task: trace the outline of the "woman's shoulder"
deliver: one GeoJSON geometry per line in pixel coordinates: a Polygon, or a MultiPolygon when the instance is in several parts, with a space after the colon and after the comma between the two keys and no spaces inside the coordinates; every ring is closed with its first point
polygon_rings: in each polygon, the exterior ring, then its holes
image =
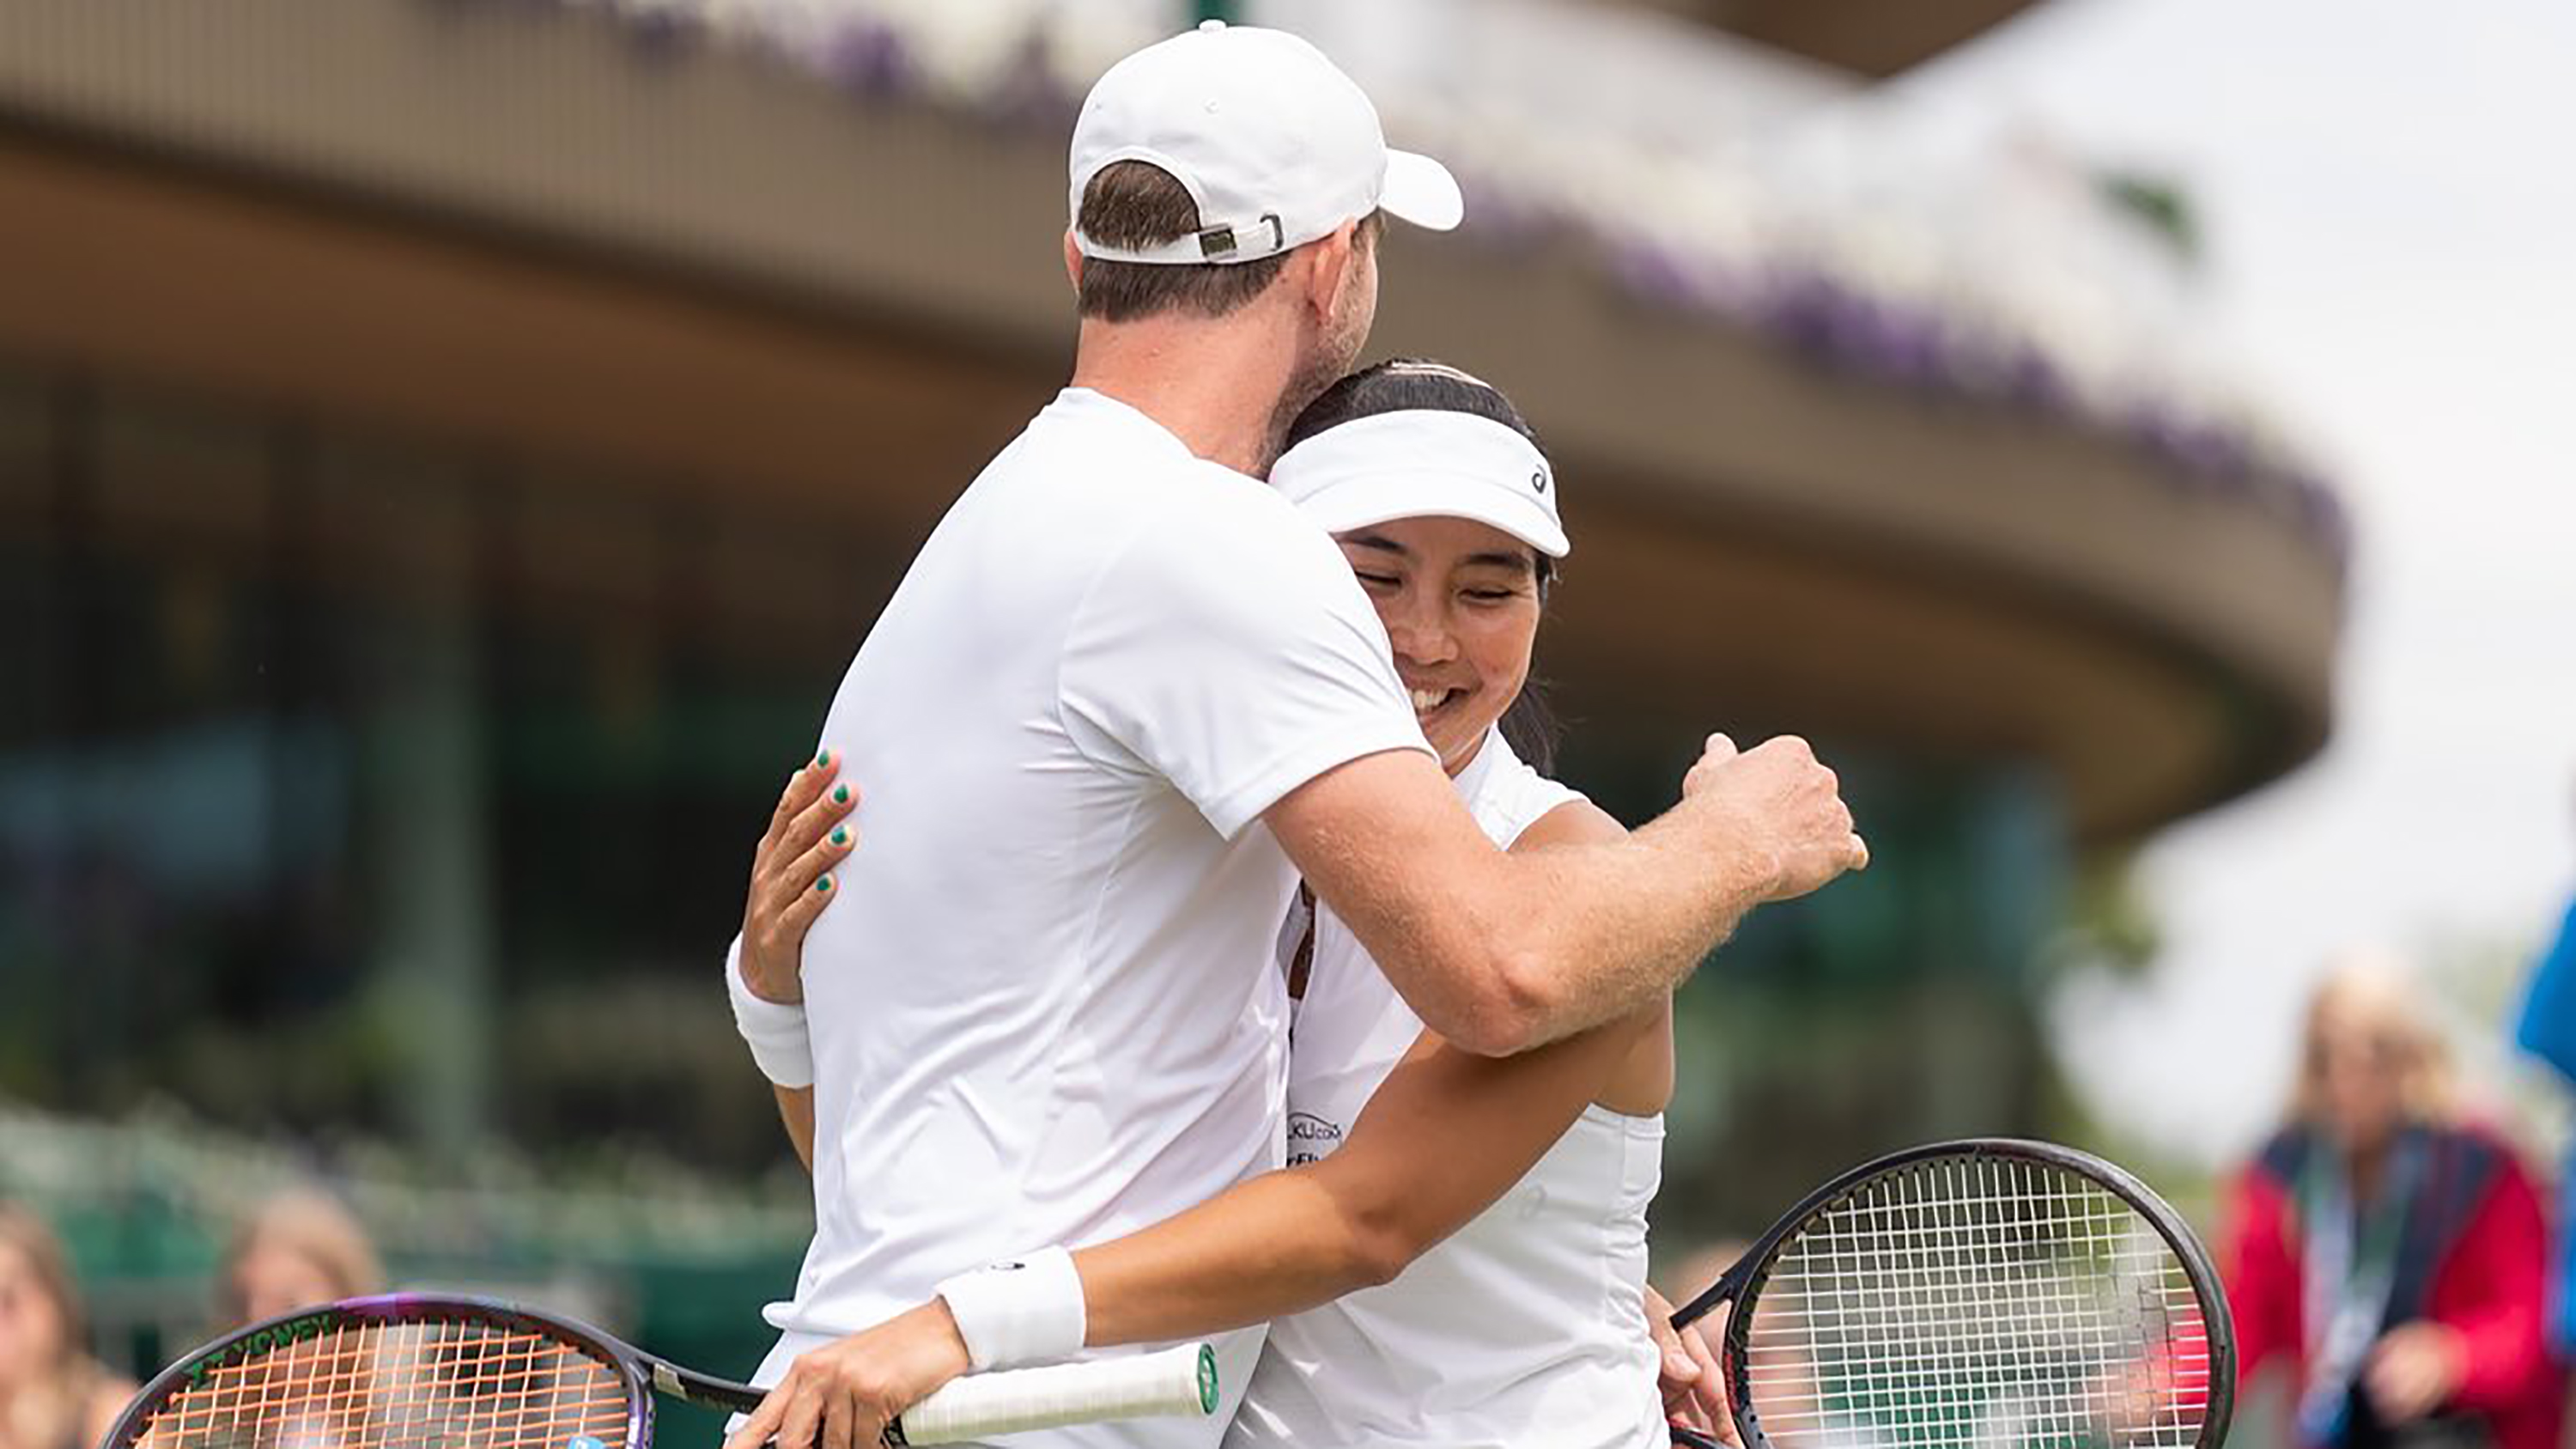
{"type": "Polygon", "coordinates": [[[2490,1122],[2470,1117],[2427,1127],[2428,1137],[2448,1161],[2453,1171],[2482,1185],[2489,1182],[2512,1182],[2528,1184],[2533,1180],[2523,1151],[2504,1130],[2490,1122]]]}
{"type": "Polygon", "coordinates": [[[2285,1188],[2299,1181],[2319,1143],[2314,1130],[2304,1123],[2292,1122],[2277,1129],[2266,1138],[2247,1162],[2242,1175],[2247,1179],[2285,1188]]]}
{"type": "Polygon", "coordinates": [[[1626,830],[1612,817],[1592,804],[1582,793],[1543,774],[1524,762],[1497,730],[1489,734],[1474,768],[1460,781],[1466,804],[1491,837],[1504,846],[1586,844],[1620,837],[1626,830]]]}
{"type": "Polygon", "coordinates": [[[103,1442],[138,1389],[135,1383],[100,1367],[93,1378],[83,1412],[83,1445],[95,1445],[103,1442]]]}
{"type": "Polygon", "coordinates": [[[1515,846],[1551,846],[1599,844],[1624,838],[1628,832],[1623,824],[1582,795],[1569,792],[1568,796],[1547,806],[1521,829],[1511,843],[1515,846]]]}

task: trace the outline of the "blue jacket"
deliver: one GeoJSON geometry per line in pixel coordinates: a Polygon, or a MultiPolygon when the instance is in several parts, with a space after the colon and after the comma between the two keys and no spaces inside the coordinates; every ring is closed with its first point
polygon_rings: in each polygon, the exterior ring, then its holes
{"type": "MultiPolygon", "coordinates": [[[[2556,938],[2535,971],[2516,1035],[2518,1043],[2576,1085],[2576,901],[2572,903],[2556,938]]],[[[2561,1351],[2576,1352],[2576,1232],[2567,1231],[2567,1213],[2576,1212],[2576,1150],[2571,1150],[2560,1198],[2561,1225],[2552,1312],[2553,1334],[2561,1351]]]]}

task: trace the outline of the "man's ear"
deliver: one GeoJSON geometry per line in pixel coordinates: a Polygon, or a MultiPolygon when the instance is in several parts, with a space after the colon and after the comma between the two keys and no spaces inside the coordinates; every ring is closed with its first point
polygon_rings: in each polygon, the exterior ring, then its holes
{"type": "Polygon", "coordinates": [[[1358,220],[1351,220],[1302,249],[1307,254],[1303,301],[1319,318],[1328,319],[1338,315],[1340,299],[1345,288],[1356,280],[1358,263],[1358,220]]]}
{"type": "Polygon", "coordinates": [[[1063,238],[1063,257],[1068,280],[1078,295],[1080,291],[1084,259],[1079,249],[1074,230],[1068,227],[1063,238]]]}

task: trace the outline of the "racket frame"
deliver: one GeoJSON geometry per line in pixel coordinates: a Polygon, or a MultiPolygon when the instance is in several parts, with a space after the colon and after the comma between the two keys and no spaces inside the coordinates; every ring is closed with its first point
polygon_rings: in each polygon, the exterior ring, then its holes
{"type": "MultiPolygon", "coordinates": [[[[2208,1396],[2195,1449],[2216,1449],[2232,1420],[2236,1380],[2236,1355],[2231,1308],[2204,1246],[2179,1214],[2140,1179],[2117,1165],[2080,1150],[2041,1141],[1998,1137],[1948,1140],[1902,1149],[1852,1168],[1812,1191],[1779,1219],[1713,1284],[1673,1314],[1673,1327],[1685,1328],[1725,1302],[1742,1309],[1757,1299],[1781,1248],[1821,1213],[1866,1184],[1931,1160],[1952,1159],[2034,1163],[2071,1172],[2094,1182],[2126,1204],[2152,1226],[2173,1253],[2200,1304],[2210,1360],[2208,1396]]],[[[1746,1449],[1772,1449],[1750,1400],[1750,1312],[1731,1312],[1718,1362],[1726,1374],[1731,1416],[1746,1449]]],[[[1707,1442],[1693,1431],[1676,1430],[1676,1441],[1687,1444],[1707,1442]]]]}
{"type": "Polygon", "coordinates": [[[764,1396],[755,1387],[694,1372],[663,1360],[578,1320],[499,1301],[465,1295],[399,1293],[350,1299],[289,1311],[210,1340],[151,1379],[128,1405],[102,1443],[101,1449],[131,1449],[152,1417],[211,1372],[321,1339],[336,1330],[409,1324],[478,1322],[510,1331],[535,1333],[563,1343],[602,1363],[618,1375],[628,1400],[627,1435],[619,1449],[647,1449],[651,1445],[656,1392],[693,1404],[730,1412],[749,1412],[764,1396]]]}

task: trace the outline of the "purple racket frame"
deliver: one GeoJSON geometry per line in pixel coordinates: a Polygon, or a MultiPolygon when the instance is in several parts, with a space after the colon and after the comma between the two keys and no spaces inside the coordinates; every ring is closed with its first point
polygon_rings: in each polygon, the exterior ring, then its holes
{"type": "Polygon", "coordinates": [[[610,1449],[651,1449],[656,1392],[713,1409],[745,1413],[760,1402],[762,1391],[740,1383],[699,1374],[657,1358],[585,1323],[494,1300],[454,1295],[399,1293],[351,1299],[294,1310],[221,1336],[184,1355],[142,1387],[102,1442],[101,1449],[131,1449],[173,1399],[218,1369],[248,1363],[267,1354],[322,1338],[337,1329],[415,1323],[478,1323],[552,1339],[608,1367],[617,1374],[627,1399],[627,1429],[623,1441],[610,1449]]]}

